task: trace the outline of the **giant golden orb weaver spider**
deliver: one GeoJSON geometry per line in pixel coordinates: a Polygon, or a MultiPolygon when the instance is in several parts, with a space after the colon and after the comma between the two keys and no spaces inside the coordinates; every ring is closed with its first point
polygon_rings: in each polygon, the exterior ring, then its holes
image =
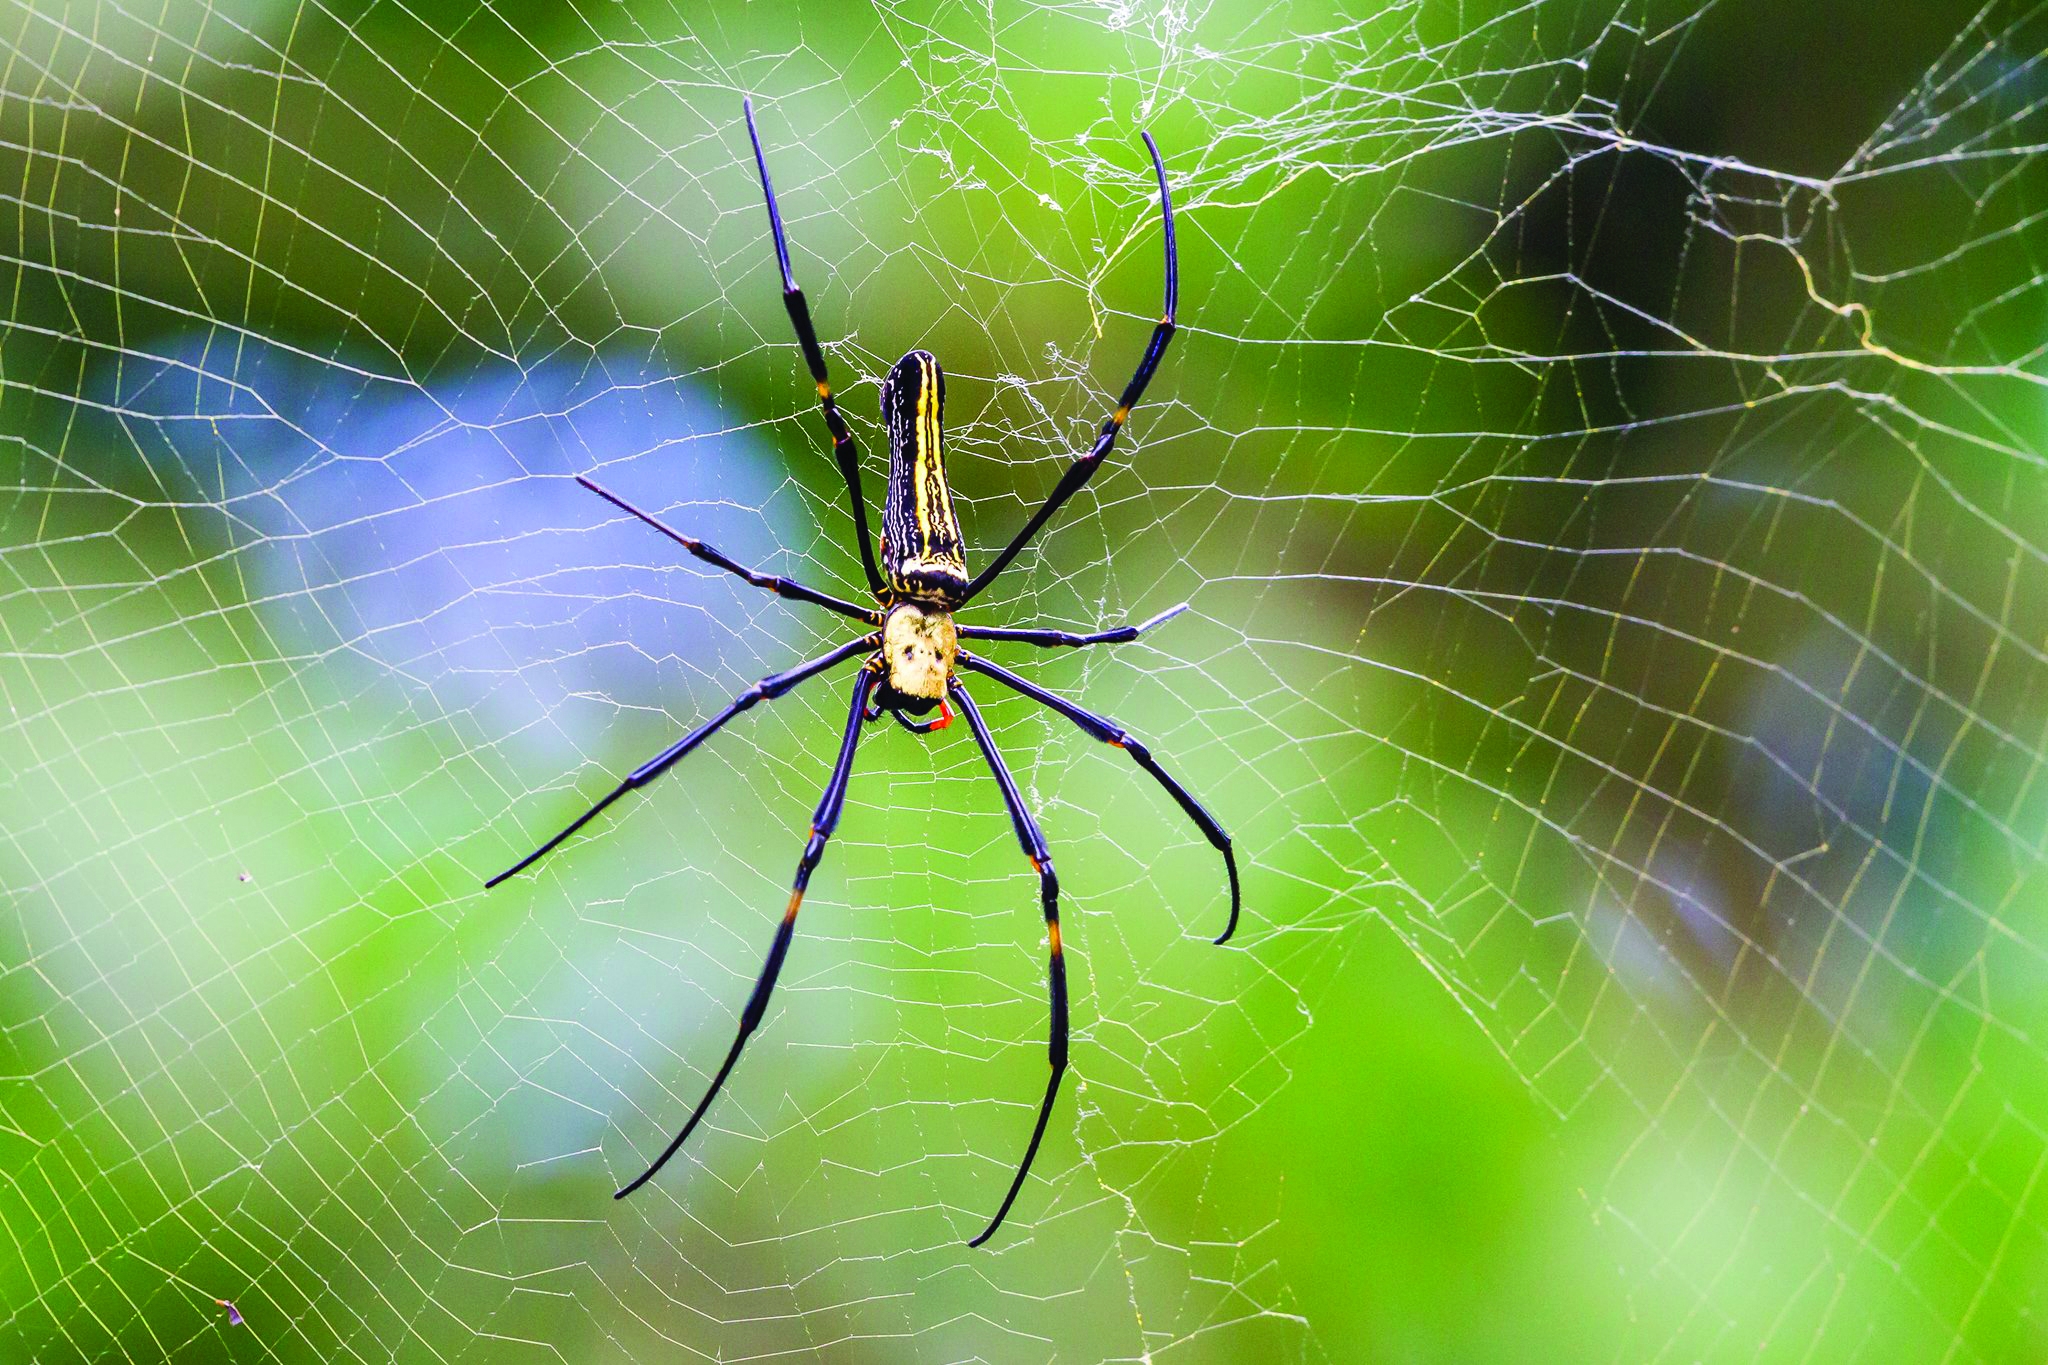
{"type": "Polygon", "coordinates": [[[969,579],[943,460],[944,373],[931,353],[911,350],[894,367],[881,387],[881,405],[891,450],[878,565],[868,527],[855,439],[837,408],[807,304],[793,277],[784,231],[748,99],[742,104],[766,204],[788,313],[817,392],[848,494],[863,567],[877,606],[863,607],[793,581],[753,571],[582,477],[581,484],[681,545],[690,554],[782,596],[818,605],[877,628],[795,668],[762,679],[709,720],[640,767],[543,845],[485,884],[491,888],[531,866],[626,793],[648,784],[741,713],[856,655],[868,655],[857,676],[837,761],[816,811],[785,910],[727,1056],[686,1124],[648,1168],[614,1195],[622,1199],[649,1181],[683,1145],[716,1097],[763,1016],[789,948],[806,887],[841,816],[861,728],[885,714],[918,735],[947,728],[956,701],[998,785],[1021,846],[1039,879],[1049,946],[1050,1076],[1023,1159],[996,1214],[969,1246],[983,1245],[1002,1224],[1032,1167],[1067,1065],[1068,1007],[1054,866],[1038,824],[1022,798],[957,670],[980,673],[1054,710],[1095,738],[1122,750],[1159,782],[1224,858],[1230,893],[1229,919],[1216,944],[1227,942],[1237,925],[1240,905],[1238,874],[1229,837],[1204,808],[1124,728],[959,647],[962,639],[1073,647],[1125,642],[1185,609],[1178,606],[1143,623],[1085,634],[1043,629],[962,625],[952,619],[1000,573],[1104,461],[1174,334],[1178,283],[1172,205],[1162,161],[1149,132],[1142,134],[1158,181],[1164,234],[1165,302],[1142,359],[1090,450],[1076,459],[1019,533],[980,573],[969,579]]]}

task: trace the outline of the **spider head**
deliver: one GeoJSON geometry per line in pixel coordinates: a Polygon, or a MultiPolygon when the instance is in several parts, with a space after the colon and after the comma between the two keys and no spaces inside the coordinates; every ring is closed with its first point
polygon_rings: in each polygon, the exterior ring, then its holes
{"type": "Polygon", "coordinates": [[[957,633],[950,612],[915,602],[902,602],[891,608],[883,622],[882,662],[884,678],[881,701],[886,707],[921,716],[942,699],[952,674],[958,646],[957,633]]]}

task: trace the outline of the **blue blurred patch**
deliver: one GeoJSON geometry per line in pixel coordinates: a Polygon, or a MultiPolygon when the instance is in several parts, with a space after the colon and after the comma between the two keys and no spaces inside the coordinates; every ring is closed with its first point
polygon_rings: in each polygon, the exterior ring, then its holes
{"type": "Polygon", "coordinates": [[[622,704],[688,710],[692,694],[730,690],[732,677],[786,665],[826,622],[806,622],[770,596],[691,561],[675,546],[574,484],[573,474],[595,471],[624,496],[747,562],[845,589],[812,557],[782,549],[820,544],[813,507],[756,433],[706,391],[647,358],[608,354],[523,367],[495,360],[457,376],[412,382],[379,375],[344,358],[322,360],[245,338],[223,342],[218,334],[190,337],[153,357],[125,356],[98,396],[117,414],[126,439],[102,447],[110,464],[90,476],[200,526],[219,525],[223,544],[195,547],[208,588],[239,591],[269,638],[247,642],[252,658],[322,666],[292,671],[322,689],[367,685],[355,659],[442,714],[485,710],[479,725],[514,735],[549,717],[587,754],[595,733],[556,714],[578,698],[609,714],[622,704]]]}

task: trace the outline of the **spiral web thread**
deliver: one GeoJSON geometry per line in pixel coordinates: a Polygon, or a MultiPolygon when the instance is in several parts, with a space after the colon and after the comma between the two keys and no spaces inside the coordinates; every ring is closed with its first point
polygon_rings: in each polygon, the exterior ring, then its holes
{"type": "Polygon", "coordinates": [[[757,5],[722,27],[658,5],[564,7],[542,30],[505,7],[49,4],[6,10],[1,193],[17,227],[0,361],[0,1037],[0,1341],[31,1359],[180,1358],[326,1359],[1011,1358],[1323,1357],[1289,1262],[1285,1135],[1262,1125],[1358,937],[1390,927],[1575,1143],[1598,1129],[1582,1211],[1607,1252],[1626,1358],[1973,1358],[2036,1350],[2048,1117],[2043,1050],[2048,600],[2041,338],[2047,18],[2022,5],[1968,15],[1846,154],[1757,161],[1677,139],[1685,64],[1713,35],[1717,6],[1395,6],[1361,21],[1283,6],[907,7],[827,20],[757,5]],[[1083,627],[1194,607],[1135,645],[1010,663],[1140,732],[1235,831],[1249,894],[1241,949],[1209,951],[1224,905],[1214,856],[1142,775],[1047,713],[981,694],[1059,859],[1076,966],[1074,1076],[1011,1228],[989,1254],[962,1252],[1013,1167],[1043,1073],[1043,947],[1029,879],[972,745],[872,734],[769,1023],[684,1160],[628,1205],[603,1198],[665,1141],[720,1055],[766,944],[844,713],[843,677],[765,706],[536,876],[485,896],[478,883],[747,683],[839,640],[839,623],[704,572],[573,485],[585,471],[746,562],[852,594],[848,522],[780,309],[737,105],[755,93],[797,258],[879,495],[874,386],[900,350],[930,345],[951,370],[950,452],[971,544],[999,545],[1107,411],[1153,316],[1160,246],[1137,122],[1159,136],[1182,210],[1185,329],[1114,462],[992,594],[985,617],[1083,627]]]}

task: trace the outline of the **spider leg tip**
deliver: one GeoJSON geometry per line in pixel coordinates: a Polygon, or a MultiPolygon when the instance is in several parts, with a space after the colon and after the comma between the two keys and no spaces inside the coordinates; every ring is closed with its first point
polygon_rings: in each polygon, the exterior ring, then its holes
{"type": "Polygon", "coordinates": [[[1225,929],[1222,934],[1211,941],[1214,946],[1224,946],[1231,940],[1238,928],[1239,914],[1237,905],[1233,904],[1230,916],[1225,929]]]}
{"type": "Polygon", "coordinates": [[[1141,633],[1159,626],[1185,612],[1191,607],[1191,602],[1184,601],[1159,613],[1141,624],[1138,628],[1141,633]]]}

